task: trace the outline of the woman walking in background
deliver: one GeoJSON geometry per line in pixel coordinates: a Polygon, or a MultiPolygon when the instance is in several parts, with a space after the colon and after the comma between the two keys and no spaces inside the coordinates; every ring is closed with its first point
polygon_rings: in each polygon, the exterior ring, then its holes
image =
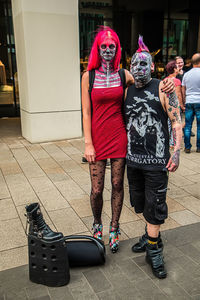
{"type": "MultiPolygon", "coordinates": [[[[166,70],[168,74],[168,77],[166,78],[171,78],[174,82],[175,86],[175,90],[179,103],[181,111],[182,112],[184,112],[185,108],[184,107],[182,94],[181,87],[181,80],[176,77],[179,73],[179,68],[178,70],[177,64],[175,60],[173,60],[169,62],[168,63],[166,66],[166,70]]],[[[170,138],[170,148],[173,148],[174,146],[172,131],[171,121],[168,118],[168,123],[170,138]]]]}

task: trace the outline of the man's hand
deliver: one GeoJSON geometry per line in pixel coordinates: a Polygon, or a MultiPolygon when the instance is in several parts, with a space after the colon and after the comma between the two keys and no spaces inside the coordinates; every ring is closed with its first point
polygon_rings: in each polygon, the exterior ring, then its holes
{"type": "Polygon", "coordinates": [[[163,92],[167,93],[171,93],[175,91],[175,85],[173,79],[168,78],[163,80],[162,80],[160,84],[161,90],[163,92]]]}
{"type": "Polygon", "coordinates": [[[177,169],[179,165],[180,157],[180,149],[178,150],[176,150],[170,158],[166,167],[169,170],[167,171],[174,172],[177,170],[177,169]]]}

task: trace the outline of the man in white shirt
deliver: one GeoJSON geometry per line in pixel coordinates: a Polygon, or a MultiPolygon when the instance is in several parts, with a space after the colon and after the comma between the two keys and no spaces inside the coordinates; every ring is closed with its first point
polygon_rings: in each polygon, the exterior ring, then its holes
{"type": "Polygon", "coordinates": [[[196,152],[200,153],[200,53],[197,53],[192,56],[192,61],[193,67],[191,70],[184,74],[182,83],[182,87],[183,99],[186,104],[185,107],[185,127],[184,134],[185,152],[190,154],[192,145],[191,145],[190,141],[192,125],[194,120],[195,115],[196,116],[197,122],[197,133],[196,148],[196,152]]]}

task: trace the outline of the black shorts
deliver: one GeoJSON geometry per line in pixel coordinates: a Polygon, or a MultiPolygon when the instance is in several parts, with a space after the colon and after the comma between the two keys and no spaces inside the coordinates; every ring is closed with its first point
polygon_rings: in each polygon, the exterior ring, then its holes
{"type": "Polygon", "coordinates": [[[152,171],[154,170],[144,170],[127,166],[127,175],[129,184],[130,200],[131,204],[134,208],[136,213],[143,213],[144,218],[148,223],[156,225],[163,224],[165,219],[168,217],[168,208],[166,203],[166,199],[168,180],[168,171],[166,170],[152,171]]]}

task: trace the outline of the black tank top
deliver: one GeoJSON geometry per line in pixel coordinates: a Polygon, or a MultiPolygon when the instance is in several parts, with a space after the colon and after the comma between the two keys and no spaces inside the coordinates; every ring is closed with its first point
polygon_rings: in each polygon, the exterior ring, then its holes
{"type": "Polygon", "coordinates": [[[125,110],[127,134],[128,138],[127,155],[127,165],[148,170],[159,170],[165,168],[170,157],[169,148],[169,141],[168,122],[167,124],[168,116],[164,110],[160,101],[159,94],[159,88],[160,80],[156,79],[152,79],[144,88],[136,88],[134,84],[128,88],[127,95],[125,102],[125,110]]]}

